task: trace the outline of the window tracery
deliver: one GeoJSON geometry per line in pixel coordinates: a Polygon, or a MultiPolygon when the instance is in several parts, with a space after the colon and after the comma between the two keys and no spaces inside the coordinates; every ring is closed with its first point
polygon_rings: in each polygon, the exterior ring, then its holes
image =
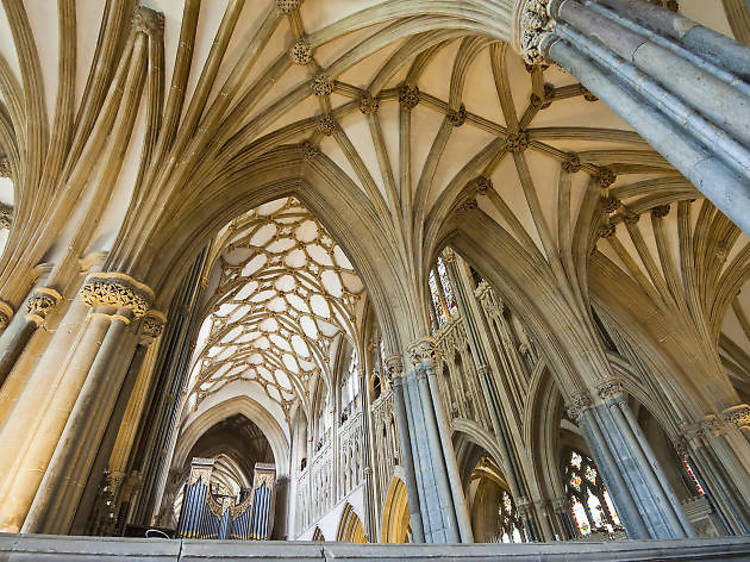
{"type": "Polygon", "coordinates": [[[596,531],[604,531],[611,534],[616,530],[622,529],[622,525],[613,502],[595,465],[591,458],[579,451],[570,449],[567,454],[564,469],[565,487],[570,503],[570,508],[580,536],[584,537],[596,531]]]}
{"type": "Polygon", "coordinates": [[[192,386],[196,406],[210,394],[237,380],[252,381],[260,385],[271,400],[278,402],[287,416],[293,403],[300,397],[307,408],[311,380],[328,368],[328,357],[334,338],[341,333],[354,340],[354,310],[364,288],[345,254],[317,219],[292,196],[260,206],[234,220],[224,232],[228,242],[225,252],[219,258],[218,298],[209,317],[210,330],[199,371],[192,386]]]}

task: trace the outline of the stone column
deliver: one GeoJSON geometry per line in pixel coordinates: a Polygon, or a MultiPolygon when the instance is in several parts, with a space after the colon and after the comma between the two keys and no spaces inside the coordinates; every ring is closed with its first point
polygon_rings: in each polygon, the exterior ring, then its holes
{"type": "Polygon", "coordinates": [[[0,337],[0,387],[5,380],[38,327],[42,324],[48,315],[62,299],[62,295],[55,288],[41,286],[33,289],[25,303],[26,315],[22,318],[16,318],[14,322],[9,322],[14,313],[12,307],[4,301],[0,301],[0,325],[11,323],[0,337]]]}
{"type": "Polygon", "coordinates": [[[401,448],[401,464],[404,469],[407,488],[407,492],[414,543],[425,543],[425,537],[415,474],[415,469],[412,451],[408,420],[403,391],[403,364],[401,356],[395,355],[386,359],[387,373],[392,385],[394,394],[394,408],[399,434],[399,440],[401,448]]]}
{"type": "Polygon", "coordinates": [[[518,8],[517,43],[528,64],[538,64],[545,58],[559,64],[626,121],[725,214],[746,233],[750,233],[750,88],[743,80],[748,74],[749,48],[710,31],[687,19],[640,0],[607,0],[599,3],[574,0],[522,0],[518,8]]]}
{"type": "Polygon", "coordinates": [[[92,275],[85,283],[81,291],[81,298],[92,310],[92,316],[106,315],[110,323],[78,397],[39,487],[22,530],[33,533],[65,534],[69,532],[85,484],[88,479],[121,388],[132,349],[124,352],[128,359],[127,364],[117,360],[131,320],[144,316],[153,301],[153,293],[150,288],[125,274],[109,272],[92,275]]]}
{"type": "Polygon", "coordinates": [[[695,535],[679,501],[667,482],[656,459],[625,401],[625,392],[621,382],[613,379],[601,382],[597,388],[598,399],[595,405],[587,394],[578,394],[569,400],[569,416],[577,421],[595,457],[597,465],[614,501],[629,538],[681,538],[695,535]]]}
{"type": "Polygon", "coordinates": [[[118,395],[115,407],[109,420],[103,440],[99,448],[77,510],[71,532],[75,535],[91,534],[90,517],[100,486],[101,477],[107,470],[115,443],[127,408],[130,401],[132,392],[142,368],[147,351],[153,342],[161,336],[166,319],[161,312],[151,309],[141,321],[138,331],[138,342],[129,364],[122,387],[118,395]]]}

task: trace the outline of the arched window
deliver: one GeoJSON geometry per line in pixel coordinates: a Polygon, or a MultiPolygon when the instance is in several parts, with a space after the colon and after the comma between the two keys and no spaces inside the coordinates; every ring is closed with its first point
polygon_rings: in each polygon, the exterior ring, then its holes
{"type": "Polygon", "coordinates": [[[358,368],[359,362],[356,350],[352,350],[347,369],[344,373],[342,392],[342,402],[341,423],[347,421],[352,414],[357,408],[357,400],[359,396],[359,385],[358,368]]]}
{"type": "Polygon", "coordinates": [[[457,312],[457,307],[452,286],[450,282],[446,266],[444,260],[440,257],[437,258],[437,269],[440,282],[442,286],[446,305],[451,316],[457,312]]]}
{"type": "Polygon", "coordinates": [[[520,519],[512,497],[507,490],[502,490],[501,499],[498,509],[500,527],[498,535],[499,539],[505,543],[520,543],[525,541],[522,531],[522,523],[520,519]]]}
{"type": "Polygon", "coordinates": [[[429,281],[429,287],[435,314],[439,325],[442,325],[446,320],[446,312],[441,301],[440,290],[438,286],[437,279],[433,269],[431,270],[429,276],[428,283],[429,281]]]}
{"type": "Polygon", "coordinates": [[[582,537],[598,531],[612,533],[617,529],[622,529],[622,525],[613,502],[592,459],[581,452],[570,449],[567,454],[564,469],[565,487],[570,503],[571,511],[579,532],[582,537]]]}

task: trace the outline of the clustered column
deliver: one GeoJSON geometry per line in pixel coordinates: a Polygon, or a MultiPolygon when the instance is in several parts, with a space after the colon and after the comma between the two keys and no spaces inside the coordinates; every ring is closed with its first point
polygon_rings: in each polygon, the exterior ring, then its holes
{"type": "Polygon", "coordinates": [[[685,17],[641,0],[523,0],[519,7],[518,36],[522,53],[529,64],[540,64],[545,60],[558,63],[627,122],[725,214],[746,233],[750,234],[750,84],[750,49],[685,17]]]}

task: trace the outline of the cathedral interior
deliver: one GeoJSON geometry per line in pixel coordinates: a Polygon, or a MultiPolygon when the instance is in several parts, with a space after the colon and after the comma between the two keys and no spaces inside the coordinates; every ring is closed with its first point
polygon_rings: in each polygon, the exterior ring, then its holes
{"type": "Polygon", "coordinates": [[[750,1],[731,0],[1,0],[0,22],[0,559],[17,560],[119,559],[126,551],[145,560],[198,560],[201,552],[325,559],[337,551],[355,559],[435,557],[481,561],[513,552],[517,559],[650,560],[656,548],[669,560],[750,560],[750,1]]]}

